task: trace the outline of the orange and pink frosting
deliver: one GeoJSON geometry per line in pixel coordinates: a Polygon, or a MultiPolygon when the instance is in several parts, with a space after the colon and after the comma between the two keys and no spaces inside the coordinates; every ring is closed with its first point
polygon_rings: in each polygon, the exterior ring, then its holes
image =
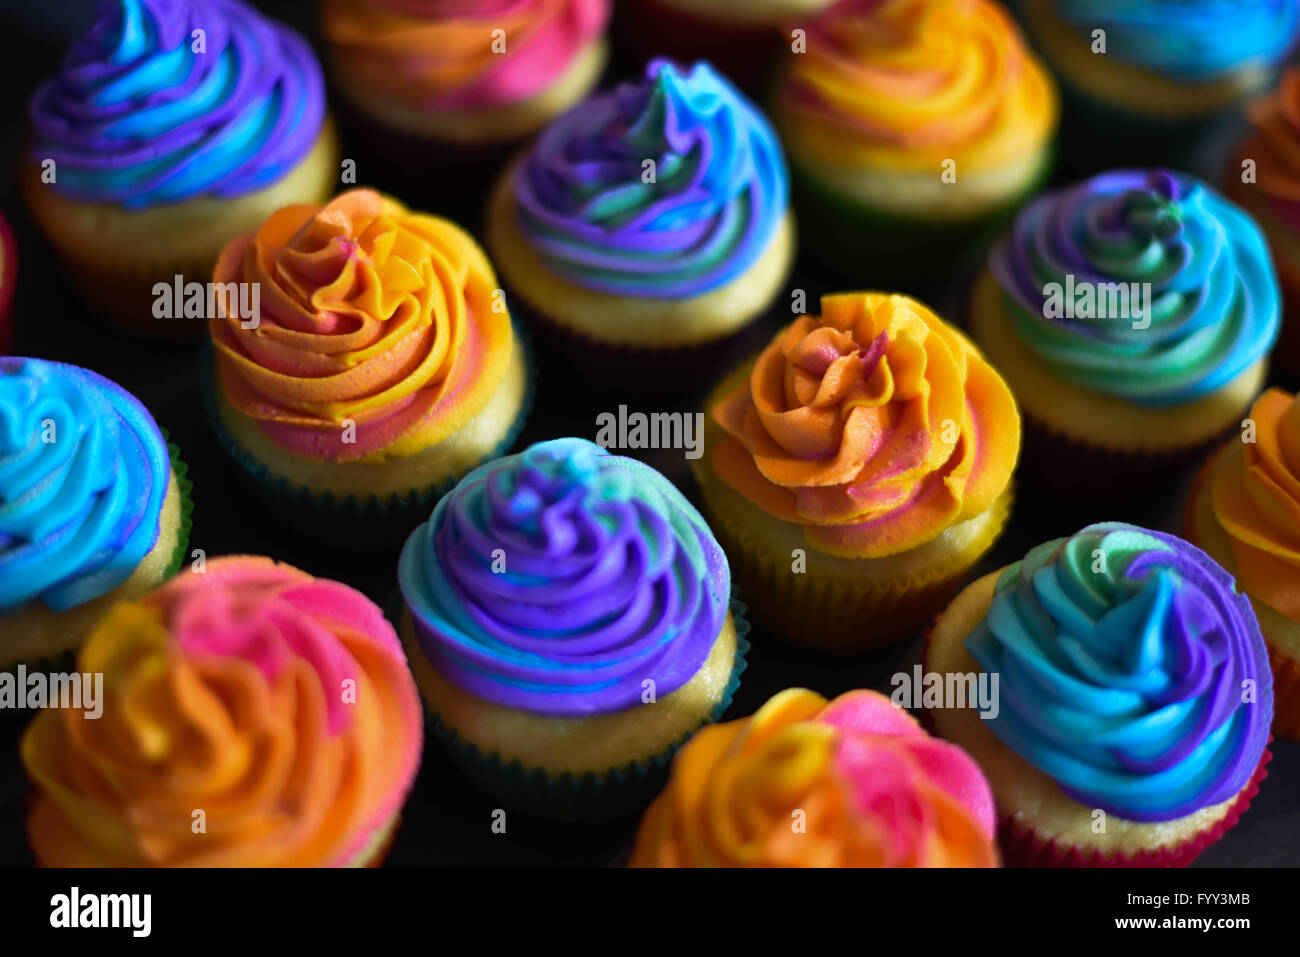
{"type": "Polygon", "coordinates": [[[714,405],[710,414],[728,434],[713,450],[712,465],[719,478],[753,504],[777,518],[800,525],[809,544],[826,553],[853,558],[885,557],[925,544],[951,526],[986,511],[1008,487],[1020,446],[1020,418],[1009,388],[969,340],[919,302],[901,295],[867,292],[823,296],[821,317],[803,316],[781,331],[761,353],[744,382],[714,405]]]}
{"type": "Polygon", "coordinates": [[[117,605],[100,623],[79,655],[77,671],[104,675],[100,717],[72,708],[46,710],[33,722],[22,742],[22,758],[37,789],[28,829],[35,855],[45,866],[335,866],[366,863],[394,824],[420,764],[423,711],[399,639],[379,608],[355,590],[261,557],[236,556],[211,559],[203,572],[187,571],[142,599],[117,605]]]}
{"type": "Polygon", "coordinates": [[[1252,190],[1257,190],[1270,209],[1284,221],[1291,230],[1300,232],[1300,67],[1290,67],[1282,75],[1275,89],[1249,106],[1246,111],[1252,126],[1236,152],[1240,159],[1252,159],[1255,165],[1255,183],[1244,187],[1239,181],[1243,170],[1239,162],[1228,171],[1233,193],[1243,198],[1252,190]]]}
{"type": "Polygon", "coordinates": [[[913,718],[876,691],[851,691],[830,701],[806,689],[788,689],[771,698],[751,717],[707,727],[696,733],[675,756],[667,787],[645,813],[629,865],[645,867],[997,867],[995,807],[991,789],[976,763],[957,746],[928,736],[913,718]]]}
{"type": "Polygon", "coordinates": [[[275,212],[257,231],[232,241],[221,254],[214,273],[215,283],[259,284],[260,312],[256,326],[243,319],[232,294],[224,315],[209,318],[224,397],[236,411],[252,419],[276,445],[300,457],[323,461],[379,461],[413,454],[450,436],[482,410],[504,380],[514,347],[512,324],[493,269],[474,239],[450,221],[415,212],[372,190],[357,189],[340,194],[324,206],[292,205],[275,212]]]}

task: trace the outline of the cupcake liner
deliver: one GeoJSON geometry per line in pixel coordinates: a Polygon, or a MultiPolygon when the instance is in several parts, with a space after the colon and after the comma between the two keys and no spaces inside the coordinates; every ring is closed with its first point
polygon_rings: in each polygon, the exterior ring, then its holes
{"type": "MultiPolygon", "coordinates": [[[[497,754],[483,751],[445,725],[426,705],[428,735],[438,741],[475,788],[500,800],[505,805],[543,819],[565,822],[598,822],[640,812],[661,789],[675,752],[690,738],[690,734],[653,757],[600,773],[550,775],[538,768],[528,768],[515,758],[507,762],[497,754]]],[[[728,684],[706,720],[699,727],[719,721],[731,703],[747,665],[749,624],[746,604],[739,600],[739,590],[733,585],[730,609],[737,635],[735,659],[728,684]]],[[[390,617],[400,621],[401,597],[399,592],[390,606],[390,617]]]]}
{"type": "Polygon", "coordinates": [[[1274,678],[1274,717],[1272,732],[1275,737],[1292,741],[1300,741],[1300,663],[1290,656],[1276,649],[1266,641],[1266,646],[1274,678]]]}
{"type": "MultiPolygon", "coordinates": [[[[226,428],[217,409],[214,375],[214,350],[210,340],[205,340],[200,361],[200,391],[205,412],[217,439],[259,501],[289,527],[313,539],[327,541],[336,538],[345,541],[348,548],[379,549],[391,547],[417,523],[425,519],[438,499],[454,488],[462,476],[451,476],[427,488],[383,497],[372,495],[361,500],[352,493],[340,498],[329,492],[314,492],[275,474],[244,450],[226,428]]],[[[522,351],[526,368],[525,389],[519,412],[500,442],[478,464],[498,458],[514,445],[532,409],[536,390],[536,373],[530,341],[517,322],[513,324],[517,344],[522,351]]]]}
{"type": "Polygon", "coordinates": [[[13,342],[13,331],[11,313],[15,289],[18,264],[18,256],[16,242],[11,228],[6,218],[0,213],[0,355],[10,354],[13,342]]]}

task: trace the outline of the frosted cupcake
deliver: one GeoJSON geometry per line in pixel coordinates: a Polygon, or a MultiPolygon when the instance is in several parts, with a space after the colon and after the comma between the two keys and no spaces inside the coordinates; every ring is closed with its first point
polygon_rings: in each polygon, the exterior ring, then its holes
{"type": "Polygon", "coordinates": [[[629,865],[637,867],[996,867],[995,804],[988,784],[975,762],[957,747],[926,735],[914,719],[875,691],[853,691],[829,701],[806,689],[788,689],[771,698],[753,716],[702,729],[675,757],[668,786],[645,813],[629,865]]]}
{"type": "Polygon", "coordinates": [[[1109,0],[1019,0],[1028,37],[1053,68],[1061,84],[1066,111],[1063,126],[1063,162],[1080,173],[1111,165],[1188,164],[1213,124],[1250,93],[1268,88],[1278,66],[1295,42],[1300,23],[1300,7],[1292,0],[1246,0],[1232,4],[1214,0],[1137,0],[1118,4],[1109,0]]]}
{"type": "Polygon", "coordinates": [[[35,359],[0,356],[0,669],[19,662],[55,661],[81,644],[96,621],[116,602],[140,596],[173,573],[184,559],[191,513],[185,467],[141,402],[121,387],[83,368],[35,359]]]}
{"type": "Polygon", "coordinates": [[[298,34],[237,0],[118,0],[101,5],[96,23],[73,46],[57,74],[37,88],[29,106],[33,131],[22,176],[24,196],[34,219],[70,268],[94,309],[139,329],[164,335],[200,333],[202,324],[156,318],[154,286],[181,277],[204,283],[223,245],[286,204],[324,200],[339,177],[336,142],[326,115],[322,72],[309,46],[298,34]]]}
{"type": "Polygon", "coordinates": [[[1007,236],[994,248],[972,294],[969,329],[1016,394],[1026,421],[1026,466],[1041,489],[1063,496],[1120,499],[1153,495],[1168,485],[1170,475],[1196,461],[1233,429],[1263,383],[1280,316],[1277,280],[1262,233],[1247,215],[1200,181],[1179,172],[1124,170],[1109,172],[1033,200],[1021,210],[1007,236]]]}
{"type": "Polygon", "coordinates": [[[376,865],[385,854],[419,765],[423,737],[419,699],[395,633],[378,608],[358,592],[263,558],[241,556],[212,559],[202,573],[186,572],[141,599],[120,603],[100,622],[78,659],[77,671],[103,675],[103,695],[94,721],[83,708],[45,710],[34,722],[22,740],[22,759],[36,790],[27,830],[37,861],[51,867],[317,867],[376,865]]]}
{"type": "Polygon", "coordinates": [[[1250,603],[1235,590],[1231,578],[1203,552],[1172,536],[1118,523],[1102,523],[1031,549],[1024,559],[969,585],[937,620],[926,650],[925,670],[930,673],[998,677],[997,710],[953,707],[929,710],[936,733],[967,751],[987,774],[1000,814],[1005,862],[1016,866],[1184,866],[1237,822],[1264,778],[1274,694],[1267,655],[1250,603]]]}
{"type": "Polygon", "coordinates": [[[594,96],[547,128],[518,163],[509,168],[495,188],[488,213],[486,241],[510,293],[527,311],[585,342],[640,350],[699,345],[728,336],[760,315],[780,292],[795,250],[784,159],[771,127],[757,109],[705,63],[684,71],[664,61],[653,61],[643,79],[594,96]]]}
{"type": "Polygon", "coordinates": [[[704,723],[720,718],[738,685],[747,646],[741,605],[729,604],[730,580],[726,558],[698,513],[661,474],[635,460],[614,456],[584,439],[557,439],[487,464],[469,474],[412,534],[402,552],[398,574],[404,603],[400,627],[417,681],[440,736],[472,781],[502,801],[543,816],[567,819],[605,818],[640,809],[657,788],[674,748],[704,723]]]}
{"type": "Polygon", "coordinates": [[[1263,393],[1252,406],[1241,433],[1210,458],[1202,470],[1187,506],[1186,535],[1235,577],[1238,587],[1248,595],[1259,621],[1274,673],[1275,695],[1274,735],[1300,741],[1300,529],[1295,518],[1300,512],[1300,402],[1290,394],[1274,387],[1263,393]]]}
{"type": "Polygon", "coordinates": [[[945,264],[1008,214],[1048,176],[1059,108],[1051,77],[1025,46],[1011,18],[1000,5],[984,0],[843,0],[807,26],[804,52],[788,49],[775,93],[774,117],[789,155],[797,205],[812,262],[857,285],[917,292],[932,282],[937,264],[945,264]]]}
{"type": "Polygon", "coordinates": [[[272,215],[259,229],[232,242],[222,253],[213,281],[259,291],[258,316],[231,293],[223,313],[209,319],[213,353],[205,364],[205,399],[220,440],[271,507],[315,534],[332,535],[343,528],[361,537],[389,527],[405,532],[442,492],[477,464],[496,455],[513,441],[528,408],[530,373],[491,265],[471,237],[449,221],[414,212],[373,191],[353,190],[322,206],[292,205],[272,215]]]}
{"type": "Polygon", "coordinates": [[[823,296],[821,317],[803,316],[779,333],[757,358],[732,372],[708,399],[704,456],[692,463],[706,513],[723,544],[756,620],[793,642],[830,650],[863,652],[909,636],[928,622],[1002,530],[1010,509],[1012,473],[1020,446],[1020,420],[1012,395],[997,372],[965,337],[920,303],[903,296],[871,292],[823,296]]]}

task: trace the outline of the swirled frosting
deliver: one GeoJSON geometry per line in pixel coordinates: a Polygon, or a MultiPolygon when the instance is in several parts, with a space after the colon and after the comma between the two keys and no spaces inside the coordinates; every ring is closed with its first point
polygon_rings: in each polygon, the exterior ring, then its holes
{"type": "MultiPolygon", "coordinates": [[[[1246,111],[1253,127],[1238,146],[1237,153],[1240,158],[1249,158],[1255,162],[1256,183],[1240,188],[1243,194],[1247,189],[1264,200],[1272,211],[1282,218],[1292,230],[1300,231],[1300,67],[1290,67],[1283,73],[1276,88],[1265,96],[1250,104],[1246,111]]],[[[1238,163],[1229,175],[1240,176],[1241,167],[1238,163]]]]}
{"type": "Polygon", "coordinates": [[[945,160],[956,160],[959,170],[990,171],[1038,152],[1054,133],[1058,111],[1057,93],[1045,69],[1029,52],[1011,18],[999,5],[983,0],[843,0],[806,26],[806,51],[790,57],[788,73],[778,92],[776,115],[786,140],[798,153],[834,167],[938,171],[945,160]]]}
{"type": "Polygon", "coordinates": [[[258,328],[247,329],[232,295],[225,315],[209,318],[225,395],[236,410],[253,419],[273,442],[297,455],[315,460],[370,461],[411,454],[450,436],[485,405],[504,378],[514,344],[510,316],[496,297],[497,281],[491,265],[470,236],[449,221],[413,212],[374,191],[354,190],[337,196],[325,206],[294,205],[274,213],[256,232],[231,242],[221,254],[213,276],[216,283],[259,284],[260,312],[258,328]]]}
{"type": "Polygon", "coordinates": [[[1300,23],[1300,7],[1292,0],[1247,0],[1238,3],[1221,0],[1055,0],[1054,7],[1058,15],[1090,40],[1094,30],[1105,30],[1106,55],[1172,76],[1193,80],[1207,80],[1244,67],[1281,61],[1294,43],[1300,23]]]}
{"type": "Polygon", "coordinates": [[[361,862],[393,823],[419,766],[423,712],[399,640],[379,609],[359,592],[264,558],[237,556],[211,559],[202,573],[184,573],[137,602],[120,603],[96,628],[79,657],[78,671],[103,674],[102,714],[88,721],[79,709],[45,710],[21,743],[23,760],[39,792],[28,826],[36,856],[46,866],[335,866],[361,862]],[[201,810],[204,829],[195,829],[201,810]]]}
{"type": "Polygon", "coordinates": [[[1123,170],[1104,173],[1076,185],[1038,197],[1021,209],[1008,235],[993,251],[988,264],[1002,291],[1007,317],[1025,344],[1058,376],[1079,386],[1151,407],[1184,404],[1222,388],[1269,353],[1281,323],[1278,283],[1263,234],[1245,213],[1192,176],[1164,171],[1123,170]],[[1130,303],[1141,302],[1148,315],[1140,316],[1131,304],[1126,315],[1078,318],[1049,317],[1052,284],[1060,291],[1092,289],[1099,304],[1105,290],[1124,285],[1130,303]]]}
{"type": "Polygon", "coordinates": [[[1240,586],[1252,597],[1295,621],[1300,621],[1300,523],[1300,400],[1274,387],[1261,394],[1254,404],[1249,417],[1254,424],[1254,442],[1242,442],[1242,457],[1218,473],[1211,490],[1213,508],[1218,522],[1228,534],[1240,586]]]}
{"type": "Polygon", "coordinates": [[[974,761],[955,745],[927,736],[912,717],[875,691],[852,691],[830,701],[806,689],[789,689],[774,696],[751,717],[704,728],[686,743],[674,760],[668,785],[645,814],[630,864],[644,867],[739,866],[830,867],[996,867],[994,801],[988,784],[974,761]]]}
{"type": "Polygon", "coordinates": [[[1236,591],[1230,576],[1200,550],[1173,536],[1119,523],[1102,523],[1037,547],[1002,573],[988,614],[964,641],[985,672],[1000,674],[1000,709],[985,724],[1003,743],[1054,780],[1070,798],[1136,822],[1170,821],[1225,801],[1244,788],[1263,756],[1273,712],[1272,678],[1263,639],[1248,600],[1236,591]]]}
{"type": "Polygon", "coordinates": [[[460,688],[495,703],[553,716],[584,716],[625,710],[641,703],[645,680],[652,680],[659,698],[688,682],[705,662],[729,612],[730,578],[725,555],[698,513],[663,475],[634,460],[613,455],[585,440],[570,438],[542,442],[476,469],[436,506],[430,520],[414,531],[401,552],[399,582],[422,650],[440,673],[460,688]]]}
{"type": "Polygon", "coordinates": [[[582,50],[599,39],[610,16],[609,0],[482,0],[473,4],[458,0],[326,0],[322,8],[322,29],[335,57],[356,79],[398,101],[431,110],[487,108],[515,103],[540,94],[559,78],[582,50]],[[499,31],[504,50],[494,44],[494,31],[499,31]]]}
{"type": "Polygon", "coordinates": [[[227,198],[256,191],[279,179],[305,157],[320,134],[325,114],[323,77],[317,60],[305,40],[286,26],[266,18],[240,0],[119,0],[101,5],[95,24],[74,44],[58,73],[36,90],[29,109],[35,132],[30,156],[56,161],[56,188],[77,199],[142,208],[206,195],[227,198]]]}
{"type": "Polygon", "coordinates": [[[788,179],[777,137],[765,117],[724,78],[703,62],[684,73],[663,59],[649,63],[643,80],[597,94],[547,127],[517,172],[513,184],[521,229],[548,268],[571,283],[600,292],[647,298],[686,298],[729,283],[752,266],[771,241],[788,207],[788,179]]]}
{"type": "Polygon", "coordinates": [[[124,389],[86,369],[35,359],[0,356],[0,616],[15,613],[36,600],[60,612],[102,596],[125,582],[158,541],[161,512],[171,473],[169,453],[159,429],[145,407],[124,389]]]}
{"type": "Polygon", "coordinates": [[[870,292],[823,296],[821,317],[802,316],[779,334],[758,358],[747,380],[713,407],[710,414],[729,434],[714,450],[712,464],[719,477],[754,504],[780,519],[800,524],[809,543],[822,551],[849,557],[882,557],[925,544],[950,526],[987,510],[1007,487],[1021,444],[1019,414],[1006,384],[966,338],[917,301],[904,296],[870,292]]]}

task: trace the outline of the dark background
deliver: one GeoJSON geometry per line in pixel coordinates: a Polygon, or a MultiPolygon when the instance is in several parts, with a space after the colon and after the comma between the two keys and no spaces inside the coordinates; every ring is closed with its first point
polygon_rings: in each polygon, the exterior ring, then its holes
{"type": "MultiPolygon", "coordinates": [[[[231,553],[265,554],[358,588],[382,604],[394,588],[397,551],[375,555],[303,540],[251,499],[208,430],[197,391],[198,346],[141,341],[103,324],[88,305],[71,294],[61,267],[20,206],[15,175],[27,133],[26,101],[35,84],[54,71],[69,40],[90,21],[91,0],[0,0],[0,204],[15,229],[19,247],[15,353],[86,365],[120,383],[141,398],[180,447],[194,481],[195,514],[191,545],[212,556],[231,553]]],[[[469,789],[436,746],[430,743],[387,865],[610,865],[627,856],[637,819],[597,825],[554,825],[512,812],[505,835],[491,833],[492,800],[469,789]]],[[[714,374],[684,378],[669,395],[611,391],[593,394],[580,369],[551,354],[542,356],[536,405],[519,445],[568,434],[595,439],[597,414],[626,403],[632,411],[695,411],[712,379],[761,346],[789,317],[787,299],[729,344],[714,374]]],[[[819,658],[789,647],[756,628],[749,663],[728,718],[751,713],[776,690],[803,685],[830,696],[851,688],[872,687],[888,693],[890,676],[918,661],[919,638],[881,655],[842,659],[819,658]]],[[[1268,780],[1241,823],[1200,858],[1195,866],[1300,866],[1300,744],[1275,742],[1268,780]]],[[[1020,558],[1029,547],[1100,520],[1123,520],[1178,532],[1188,476],[1170,476],[1169,492],[1154,501],[1099,513],[1084,503],[1059,504],[1021,487],[1010,527],[971,578],[1020,558]]],[[[24,827],[28,787],[17,754],[18,739],[31,715],[0,711],[0,865],[30,865],[24,827]]],[[[971,264],[954,263],[925,297],[947,318],[958,319],[971,264]]],[[[319,46],[311,0],[262,0],[255,5],[297,26],[319,46]]],[[[672,477],[693,500],[697,496],[681,451],[631,452],[672,477]]],[[[818,278],[815,263],[801,262],[790,285],[807,290],[810,310],[820,296],[846,287],[818,278]]],[[[641,66],[616,55],[606,79],[630,78],[641,66]]],[[[358,166],[358,183],[385,188],[384,176],[358,166]]],[[[1218,159],[1212,148],[1197,172],[1211,176],[1218,159]]],[[[462,225],[479,230],[475,216],[460,214],[462,225]]],[[[1275,378],[1274,382],[1294,391],[1298,383],[1275,378]]],[[[671,382],[675,370],[666,367],[662,377],[671,382]]],[[[472,195],[467,209],[482,206],[472,195]]],[[[351,156],[345,135],[342,156],[351,156]]]]}

